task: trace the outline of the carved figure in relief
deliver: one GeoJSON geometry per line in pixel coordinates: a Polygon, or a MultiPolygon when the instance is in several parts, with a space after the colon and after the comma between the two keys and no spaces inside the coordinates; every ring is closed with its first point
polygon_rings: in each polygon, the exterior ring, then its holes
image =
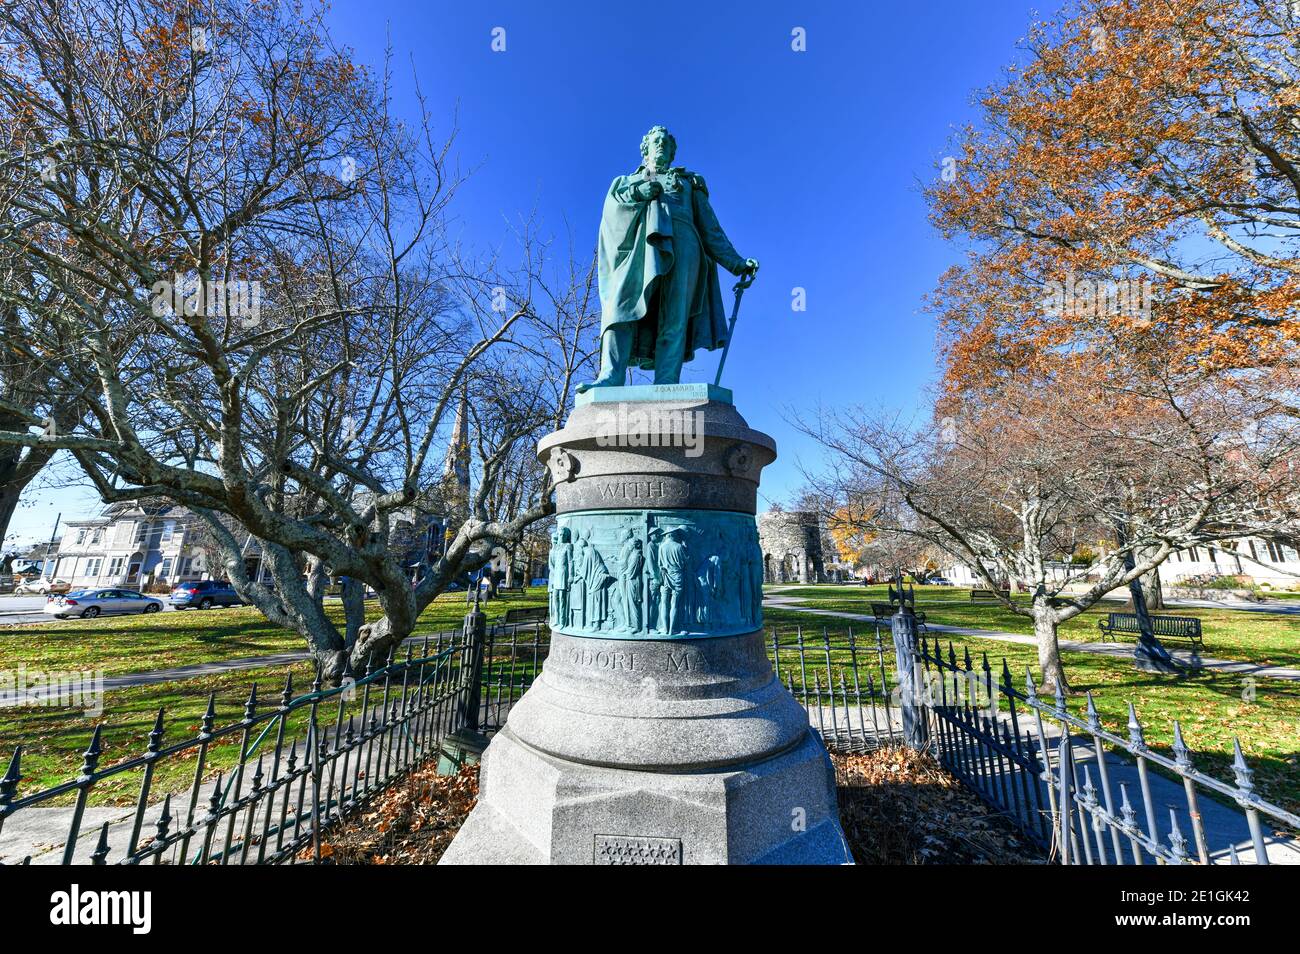
{"type": "Polygon", "coordinates": [[[604,559],[590,539],[584,537],[581,542],[581,559],[575,572],[583,579],[585,600],[584,613],[585,626],[590,630],[601,631],[610,621],[610,588],[614,581],[614,577],[609,571],[604,559]]]}
{"type": "Polygon", "coordinates": [[[551,557],[551,570],[549,585],[554,596],[554,603],[552,607],[552,618],[559,626],[566,627],[571,624],[570,613],[570,589],[573,565],[572,545],[570,541],[570,530],[566,527],[559,530],[556,543],[553,547],[551,557]]]}
{"type": "Polygon", "coordinates": [[[719,531],[718,538],[720,576],[718,590],[718,601],[723,625],[733,627],[742,623],[742,610],[740,600],[740,577],[743,571],[741,554],[746,546],[742,541],[738,547],[732,540],[729,534],[719,531]]]}
{"type": "Polygon", "coordinates": [[[619,557],[620,575],[619,579],[621,610],[624,627],[634,632],[639,631],[642,626],[643,578],[646,564],[641,542],[637,537],[634,529],[628,528],[625,533],[624,543],[619,557]]]}
{"type": "Polygon", "coordinates": [[[684,607],[689,571],[689,554],[686,546],[680,538],[680,529],[672,528],[664,532],[657,548],[660,599],[659,614],[659,631],[666,634],[682,629],[684,607]]]}

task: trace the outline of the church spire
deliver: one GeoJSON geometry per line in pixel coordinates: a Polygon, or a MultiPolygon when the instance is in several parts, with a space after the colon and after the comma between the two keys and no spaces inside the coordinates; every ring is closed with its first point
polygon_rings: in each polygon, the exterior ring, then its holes
{"type": "Polygon", "coordinates": [[[467,392],[462,388],[444,463],[443,482],[450,485],[454,480],[455,488],[467,495],[470,487],[469,469],[470,463],[468,408],[467,392]]]}

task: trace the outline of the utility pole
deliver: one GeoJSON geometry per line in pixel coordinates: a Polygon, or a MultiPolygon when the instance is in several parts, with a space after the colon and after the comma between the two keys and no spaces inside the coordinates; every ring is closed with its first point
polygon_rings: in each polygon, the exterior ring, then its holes
{"type": "Polygon", "coordinates": [[[61,511],[56,516],[56,520],[52,532],[45,556],[42,572],[42,578],[46,579],[45,570],[48,567],[50,571],[48,578],[51,582],[54,578],[53,571],[54,567],[52,559],[55,541],[61,519],[61,511]]]}

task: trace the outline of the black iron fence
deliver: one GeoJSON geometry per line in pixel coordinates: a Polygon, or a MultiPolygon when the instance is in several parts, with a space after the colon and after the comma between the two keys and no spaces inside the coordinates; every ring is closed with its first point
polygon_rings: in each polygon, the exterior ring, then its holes
{"type": "Polygon", "coordinates": [[[1274,854],[1298,861],[1299,816],[1260,797],[1238,740],[1234,739],[1233,783],[1223,781],[1197,769],[1178,722],[1174,721],[1171,757],[1149,748],[1135,706],[1128,704],[1127,739],[1104,728],[1089,692],[1082,715],[1072,713],[1059,687],[1050,702],[1042,698],[1028,672],[1023,690],[1016,686],[1004,659],[996,676],[985,655],[976,667],[967,649],[959,660],[955,649],[921,639],[914,664],[922,669],[918,705],[924,712],[929,746],[946,767],[1063,864],[1103,864],[1268,863],[1274,854]]]}
{"type": "Polygon", "coordinates": [[[144,752],[106,766],[101,726],[93,731],[79,775],[64,784],[22,795],[22,746],[15,749],[0,784],[0,836],[16,815],[32,819],[39,811],[66,813],[67,834],[61,852],[61,863],[184,864],[233,864],[294,862],[309,846],[318,856],[321,830],[353,813],[365,801],[437,752],[439,740],[460,720],[472,682],[474,639],[470,632],[438,634],[406,647],[405,657],[336,688],[323,688],[318,680],[305,695],[295,696],[291,678],[286,678],[277,702],[267,707],[254,684],[237,722],[217,727],[215,697],[210,697],[197,734],[168,744],[165,738],[166,713],[160,709],[144,752]],[[137,777],[140,782],[133,812],[103,822],[88,841],[82,835],[95,788],[137,777]],[[192,784],[176,798],[168,791],[159,802],[154,780],[161,765],[193,761],[192,784]],[[212,756],[236,745],[234,764],[212,776],[212,756]]]}
{"type": "MultiPolygon", "coordinates": [[[[167,744],[160,710],[145,751],[106,767],[100,730],[94,731],[77,778],[41,791],[22,794],[22,750],[17,748],[0,783],[0,836],[15,815],[60,805],[68,814],[62,863],[186,864],[279,863],[316,860],[322,831],[355,813],[371,797],[439,753],[443,738],[458,729],[497,730],[541,670],[550,646],[545,624],[479,626],[429,637],[356,682],[295,696],[290,679],[269,708],[252,688],[240,720],[218,728],[212,698],[197,734],[167,744]],[[135,806],[94,827],[85,820],[93,791],[110,779],[139,779],[135,806]],[[158,797],[154,789],[159,765],[193,759],[191,782],[185,792],[158,797]],[[214,775],[211,753],[234,746],[235,760],[214,775]]],[[[1031,678],[1018,689],[1004,660],[999,670],[922,637],[916,648],[913,699],[899,691],[894,647],[879,625],[864,632],[772,630],[767,647],[776,675],[808,712],[810,722],[833,752],[854,752],[903,742],[904,708],[913,706],[924,728],[925,744],[950,771],[1042,848],[1064,863],[1208,863],[1224,860],[1267,863],[1270,851],[1296,849],[1272,829],[1300,831],[1300,818],[1258,796],[1251,769],[1237,746],[1232,784],[1199,771],[1176,723],[1171,758],[1149,748],[1132,706],[1126,739],[1103,728],[1090,696],[1082,716],[1069,712],[1063,696],[1041,699],[1031,678]],[[1210,832],[1235,831],[1225,812],[1238,821],[1241,835],[1216,846],[1210,832]]]]}

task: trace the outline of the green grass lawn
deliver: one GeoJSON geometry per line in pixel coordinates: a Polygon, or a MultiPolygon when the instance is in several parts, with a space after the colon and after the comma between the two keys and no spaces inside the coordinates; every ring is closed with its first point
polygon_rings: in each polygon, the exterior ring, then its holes
{"type": "MultiPolygon", "coordinates": [[[[241,719],[243,702],[255,682],[267,708],[277,703],[287,673],[293,676],[295,697],[308,692],[315,669],[306,661],[297,664],[153,684],[106,692],[103,716],[91,719],[80,710],[35,706],[0,708],[0,775],[15,745],[23,744],[21,795],[65,781],[76,774],[96,722],[103,723],[101,768],[142,753],[159,707],[165,709],[166,744],[196,734],[211,692],[216,695],[218,727],[241,719]]],[[[0,629],[0,669],[83,670],[101,669],[109,675],[305,649],[301,636],[276,628],[250,607],[152,615],[49,622],[0,629]]],[[[449,594],[430,605],[420,618],[415,635],[458,630],[465,613],[465,596],[449,594]]],[[[138,789],[139,772],[122,774],[97,785],[90,804],[130,804],[138,789]]],[[[157,791],[178,791],[192,781],[194,758],[168,758],[158,765],[157,791]]],[[[525,596],[506,596],[483,605],[490,621],[499,619],[511,608],[546,605],[545,590],[533,589],[525,596]]],[[[209,775],[228,768],[237,760],[237,742],[224,739],[208,752],[209,775]]],[[[305,713],[290,719],[288,730],[305,732],[305,713]]],[[[378,603],[368,603],[368,617],[378,616],[378,603]]],[[[341,618],[341,607],[334,602],[329,610],[341,618]]],[[[337,701],[327,703],[332,717],[337,701]]]]}
{"type": "MultiPolygon", "coordinates": [[[[140,615],[44,622],[0,627],[0,670],[20,667],[44,670],[100,670],[109,675],[306,650],[306,643],[299,635],[275,626],[251,606],[140,615]]],[[[465,614],[465,593],[446,594],[428,606],[419,619],[415,635],[458,629],[465,614]]],[[[509,608],[546,605],[546,591],[534,588],[525,596],[506,596],[483,605],[490,621],[501,618],[509,608]]],[[[342,627],[343,610],[340,602],[326,602],[327,613],[342,627]]],[[[367,619],[379,618],[380,612],[378,601],[367,602],[367,619]]]]}
{"type": "MultiPolygon", "coordinates": [[[[1201,618],[1206,657],[1248,661],[1270,665],[1300,667],[1300,618],[1241,610],[1173,606],[1159,612],[1164,615],[1191,616],[1201,618]]],[[[1033,635],[1032,621],[992,602],[970,603],[967,588],[916,586],[917,607],[934,623],[1033,635]]],[[[888,602],[886,587],[823,586],[779,588],[779,595],[805,598],[803,606],[870,615],[870,602],[888,602]]],[[[1124,603],[1104,601],[1059,627],[1060,638],[1094,642],[1102,639],[1097,624],[1110,612],[1125,611],[1124,603]]]]}

